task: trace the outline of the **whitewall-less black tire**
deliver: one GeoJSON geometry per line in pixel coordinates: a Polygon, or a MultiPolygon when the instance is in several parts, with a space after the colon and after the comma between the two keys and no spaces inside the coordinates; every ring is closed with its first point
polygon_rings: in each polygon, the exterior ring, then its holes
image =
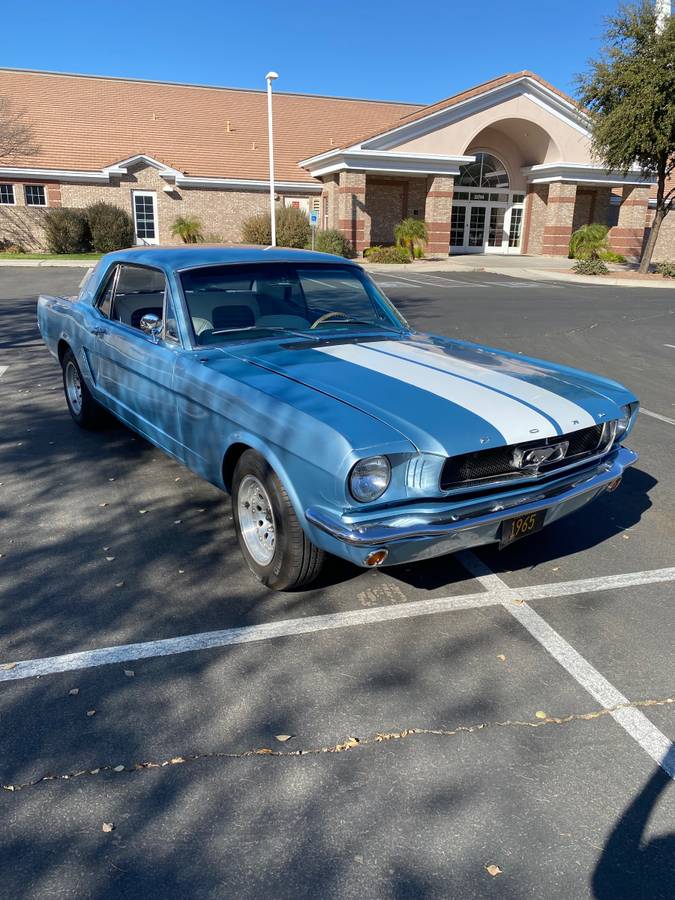
{"type": "Polygon", "coordinates": [[[82,428],[93,429],[100,426],[104,418],[104,411],[88,390],[77,361],[72,351],[68,348],[62,359],[63,381],[65,397],[70,414],[74,421],[82,428]]]}
{"type": "Polygon", "coordinates": [[[326,555],[307,538],[284,488],[274,471],[260,454],[253,450],[246,450],[236,464],[232,482],[232,505],[236,534],[243,555],[250,569],[260,581],[272,590],[282,591],[298,589],[307,586],[317,578],[326,555]]]}

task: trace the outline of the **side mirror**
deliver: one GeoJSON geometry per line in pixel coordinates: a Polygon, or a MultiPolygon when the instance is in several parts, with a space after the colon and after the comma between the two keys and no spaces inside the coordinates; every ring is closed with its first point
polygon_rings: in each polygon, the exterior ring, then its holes
{"type": "Polygon", "coordinates": [[[157,343],[161,336],[163,328],[163,323],[160,317],[153,313],[147,313],[140,319],[140,329],[151,337],[153,342],[157,343]]]}

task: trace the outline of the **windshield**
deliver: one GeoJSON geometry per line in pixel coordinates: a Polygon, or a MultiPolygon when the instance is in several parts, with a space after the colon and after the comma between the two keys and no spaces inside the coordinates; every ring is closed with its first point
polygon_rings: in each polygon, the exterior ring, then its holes
{"type": "Polygon", "coordinates": [[[229,339],[264,337],[274,330],[320,334],[327,330],[358,326],[400,330],[407,327],[405,321],[362,270],[349,266],[314,264],[261,263],[257,265],[235,265],[207,266],[180,272],[182,287],[197,343],[201,345],[220,343],[229,339]]]}

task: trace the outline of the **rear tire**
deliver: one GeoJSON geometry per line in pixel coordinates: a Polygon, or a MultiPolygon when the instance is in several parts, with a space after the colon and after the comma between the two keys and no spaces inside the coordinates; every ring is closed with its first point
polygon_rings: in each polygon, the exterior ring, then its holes
{"type": "Polygon", "coordinates": [[[76,359],[72,351],[68,349],[63,356],[62,363],[64,392],[69,412],[76,424],[85,429],[95,429],[101,426],[104,419],[104,410],[91,394],[87,387],[76,359]]]}
{"type": "Polygon", "coordinates": [[[326,555],[307,538],[284,488],[274,471],[260,454],[253,450],[247,450],[242,454],[234,470],[232,485],[232,506],[235,528],[241,551],[251,571],[268,588],[278,591],[291,591],[307,586],[317,578],[326,555]]]}

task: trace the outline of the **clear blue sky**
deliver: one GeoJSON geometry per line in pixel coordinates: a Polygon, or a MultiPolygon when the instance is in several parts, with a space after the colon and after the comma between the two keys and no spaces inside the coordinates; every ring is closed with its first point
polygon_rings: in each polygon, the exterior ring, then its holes
{"type": "Polygon", "coordinates": [[[573,90],[573,76],[598,49],[603,29],[603,17],[615,10],[616,0],[519,0],[429,4],[398,0],[323,0],[279,2],[199,0],[189,3],[172,0],[119,0],[109,3],[74,0],[32,0],[5,4],[3,11],[3,39],[0,65],[18,67],[246,87],[264,87],[264,73],[275,68],[281,75],[276,87],[281,90],[422,102],[431,102],[506,72],[530,68],[563,90],[573,90]]]}

